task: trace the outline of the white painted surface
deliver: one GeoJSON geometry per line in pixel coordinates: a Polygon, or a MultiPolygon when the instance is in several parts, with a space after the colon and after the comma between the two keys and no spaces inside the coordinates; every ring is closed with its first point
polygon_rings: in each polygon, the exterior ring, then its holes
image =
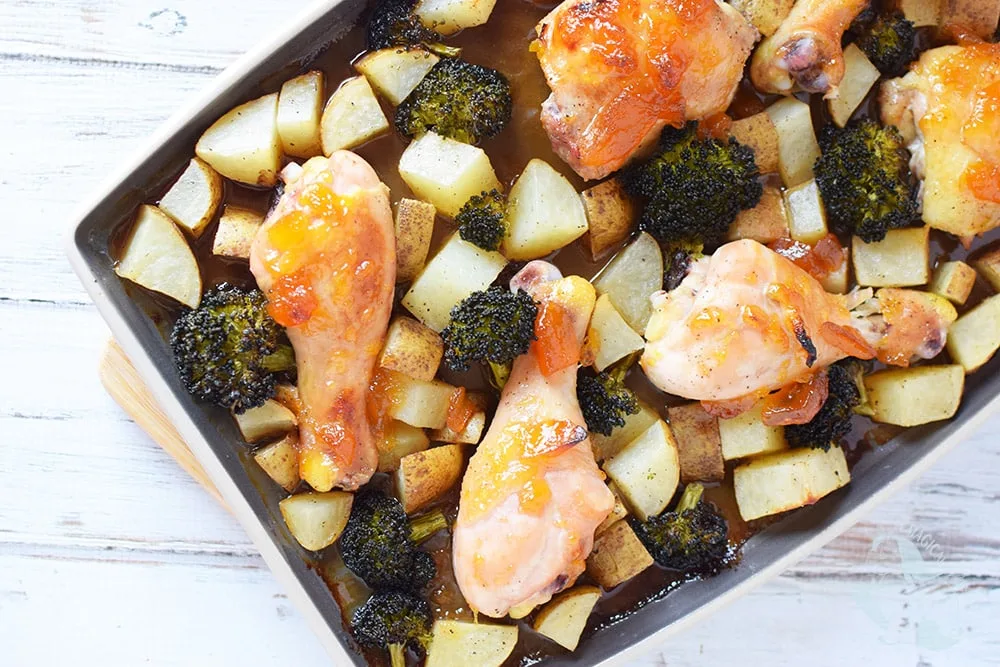
{"type": "MultiPolygon", "coordinates": [[[[60,244],[72,208],[194,91],[306,0],[5,0],[0,3],[0,195],[3,237],[0,249],[0,423],[0,665],[205,666],[325,665],[326,659],[253,550],[239,526],[119,411],[97,383],[95,361],[108,333],[63,259],[60,244]]],[[[932,472],[825,549],[638,663],[640,667],[714,665],[1000,665],[1000,453],[998,417],[941,462],[932,472]]]]}

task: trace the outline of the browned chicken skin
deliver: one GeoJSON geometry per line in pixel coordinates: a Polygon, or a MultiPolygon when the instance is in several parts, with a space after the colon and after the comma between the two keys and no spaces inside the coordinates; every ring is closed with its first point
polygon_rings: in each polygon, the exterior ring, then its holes
{"type": "Polygon", "coordinates": [[[354,490],[369,480],[376,468],[377,452],[366,409],[368,392],[392,308],[395,273],[395,236],[387,189],[367,162],[352,153],[340,151],[328,158],[313,158],[287,184],[284,194],[257,235],[251,253],[251,269],[262,291],[268,296],[270,314],[286,328],[297,358],[300,405],[299,467],[302,478],[319,492],[336,487],[354,490]]]}

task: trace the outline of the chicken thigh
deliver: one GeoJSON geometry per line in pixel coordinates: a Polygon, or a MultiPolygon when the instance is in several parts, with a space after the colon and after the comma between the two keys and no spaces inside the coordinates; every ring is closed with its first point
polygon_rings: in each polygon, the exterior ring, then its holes
{"type": "MultiPolygon", "coordinates": [[[[489,430],[471,460],[462,483],[458,518],[453,533],[453,558],[455,577],[471,609],[495,618],[517,610],[521,615],[575,583],[593,546],[594,531],[613,509],[614,499],[594,458],[583,417],[576,396],[577,363],[545,376],[539,368],[538,344],[516,360],[489,430]]],[[[523,288],[544,308],[561,310],[569,338],[581,346],[595,300],[594,287],[577,276],[562,278],[555,266],[538,261],[529,264],[511,281],[512,289],[523,288]]]]}
{"type": "Polygon", "coordinates": [[[269,301],[269,313],[285,327],[297,357],[299,408],[299,465],[301,477],[316,490],[325,492],[334,487],[356,489],[371,478],[378,456],[366,412],[367,395],[392,308],[395,273],[395,236],[387,189],[370,166],[354,153],[340,151],[327,158],[312,158],[301,168],[286,168],[286,189],[254,240],[250,260],[251,270],[269,301]]]}
{"type": "Polygon", "coordinates": [[[736,10],[718,0],[566,0],[542,20],[537,28],[538,40],[532,44],[553,94],[543,103],[541,119],[556,152],[584,179],[599,179],[622,167],[635,152],[655,140],[664,124],[676,125],[724,112],[733,98],[757,32],[736,10]]]}

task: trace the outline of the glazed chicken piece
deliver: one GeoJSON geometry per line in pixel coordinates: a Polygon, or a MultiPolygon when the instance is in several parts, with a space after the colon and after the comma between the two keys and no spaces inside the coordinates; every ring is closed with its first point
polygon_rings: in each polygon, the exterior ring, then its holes
{"type": "Polygon", "coordinates": [[[553,94],[543,103],[541,120],[551,140],[554,151],[585,179],[599,179],[622,167],[635,152],[655,140],[664,124],[680,126],[686,121],[701,119],[724,112],[733,98],[757,32],[735,9],[718,0],[565,0],[537,25],[538,40],[532,44],[553,94]]]}
{"type": "Polygon", "coordinates": [[[853,20],[868,4],[868,0],[798,0],[777,31],[761,43],[755,51],[750,72],[753,85],[763,93],[789,94],[798,89],[811,93],[823,93],[828,98],[836,96],[838,87],[844,76],[845,66],[841,44],[843,35],[853,20]]]}
{"type": "Polygon", "coordinates": [[[285,326],[297,358],[299,401],[299,469],[303,479],[321,493],[336,487],[355,489],[369,480],[375,469],[378,455],[366,414],[366,399],[392,308],[395,273],[395,235],[387,189],[367,162],[350,152],[340,151],[327,158],[312,158],[300,170],[294,165],[287,168],[285,193],[256,236],[249,263],[258,284],[269,300],[269,312],[279,324],[285,326]]]}
{"type": "MultiPolygon", "coordinates": [[[[585,423],[576,398],[577,362],[545,376],[540,368],[539,342],[515,361],[492,424],[469,464],[462,483],[459,512],[453,535],[453,560],[455,577],[471,609],[495,618],[510,613],[520,616],[573,584],[582,571],[593,545],[594,531],[613,509],[614,500],[594,459],[585,423]]],[[[523,288],[539,303],[539,321],[546,320],[563,331],[562,337],[579,352],[595,300],[594,287],[577,276],[562,278],[555,266],[537,260],[527,265],[511,282],[512,289],[523,288]]]]}
{"type": "Polygon", "coordinates": [[[1000,45],[986,43],[941,47],[924,52],[915,66],[904,77],[884,82],[880,95],[882,122],[897,126],[910,143],[911,168],[924,181],[921,190],[923,219],[929,226],[963,237],[970,237],[1000,226],[1000,45]]]}

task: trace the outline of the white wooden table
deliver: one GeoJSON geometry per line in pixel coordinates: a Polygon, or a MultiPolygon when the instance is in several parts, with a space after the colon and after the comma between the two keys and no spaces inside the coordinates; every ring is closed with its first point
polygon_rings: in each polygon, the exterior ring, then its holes
{"type": "MultiPolygon", "coordinates": [[[[108,332],[63,259],[61,243],[72,208],[182,102],[305,0],[1,0],[0,5],[0,415],[0,665],[33,667],[63,664],[197,666],[325,665],[326,659],[238,525],[129,421],[103,392],[96,377],[96,360],[108,332]]],[[[819,553],[649,656],[641,665],[1000,665],[1000,417],[914,485],[819,553]]]]}

